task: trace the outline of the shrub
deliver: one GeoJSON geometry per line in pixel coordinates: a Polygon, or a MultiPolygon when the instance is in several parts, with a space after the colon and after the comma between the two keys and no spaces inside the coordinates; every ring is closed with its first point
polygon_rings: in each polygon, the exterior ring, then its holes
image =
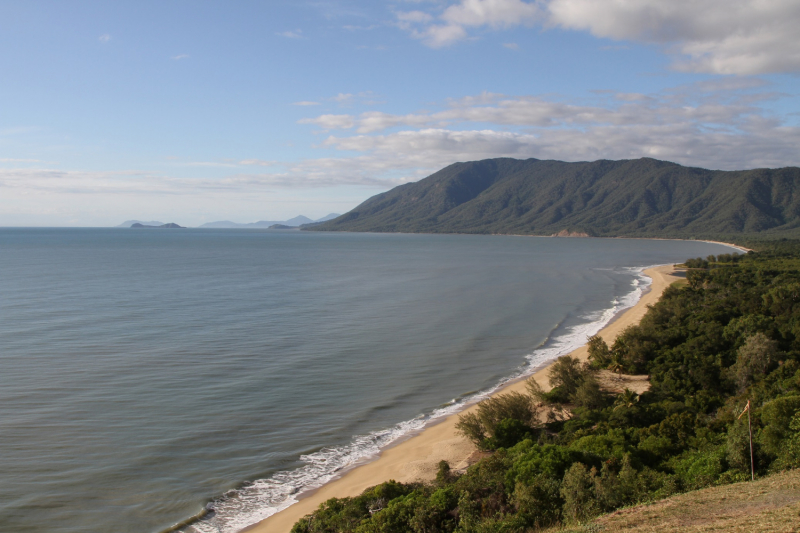
{"type": "Polygon", "coordinates": [[[715,484],[728,467],[726,446],[722,444],[717,446],[709,447],[703,450],[694,450],[685,454],[673,462],[675,471],[684,486],[690,489],[696,489],[715,484]]]}
{"type": "MultiPolygon", "coordinates": [[[[570,403],[580,407],[598,408],[606,404],[606,395],[601,389],[595,377],[595,372],[589,364],[583,364],[576,358],[569,356],[561,356],[552,365],[549,372],[548,380],[552,389],[546,393],[534,378],[529,379],[526,384],[529,393],[534,400],[552,406],[570,403]]],[[[551,411],[552,419],[563,419],[567,416],[561,409],[556,412],[551,411]]]]}
{"type": "Polygon", "coordinates": [[[435,480],[435,484],[440,487],[445,486],[453,481],[455,476],[451,473],[451,468],[449,463],[445,460],[441,460],[438,464],[438,468],[435,480]]]}
{"type": "Polygon", "coordinates": [[[778,460],[779,467],[796,468],[800,467],[800,410],[793,417],[789,424],[789,434],[778,460]]]}
{"type": "Polygon", "coordinates": [[[545,475],[554,479],[561,479],[572,464],[579,461],[587,462],[587,458],[580,452],[557,445],[552,444],[542,445],[535,444],[530,441],[526,441],[519,444],[509,451],[513,463],[506,475],[506,484],[511,487],[520,482],[531,485],[539,475],[545,475]]]}
{"type": "Polygon", "coordinates": [[[791,434],[790,424],[796,413],[800,412],[800,396],[788,396],[775,399],[763,405],[759,412],[763,428],[759,431],[757,439],[764,453],[774,458],[782,454],[782,450],[785,445],[785,440],[791,434]]]}
{"type": "Polygon", "coordinates": [[[604,462],[599,475],[594,478],[594,492],[599,505],[604,511],[609,511],[618,507],[623,504],[622,495],[620,488],[620,482],[616,471],[618,463],[614,458],[604,462]]]}
{"type": "Polygon", "coordinates": [[[587,375],[574,394],[572,400],[576,407],[582,407],[590,409],[598,409],[606,406],[609,402],[609,395],[601,389],[600,385],[596,378],[592,375],[587,375]]]}
{"type": "Polygon", "coordinates": [[[495,449],[499,447],[508,447],[523,439],[533,434],[535,429],[539,427],[538,410],[534,408],[530,397],[514,392],[499,395],[480,402],[475,411],[460,415],[456,428],[458,432],[468,438],[477,446],[482,449],[495,449]]]}
{"type": "Polygon", "coordinates": [[[561,517],[561,511],[564,501],[560,493],[560,481],[544,474],[539,474],[528,483],[517,482],[515,487],[513,501],[516,511],[524,521],[527,527],[540,528],[551,526],[559,522],[561,517]]]}
{"type": "Polygon", "coordinates": [[[735,469],[741,472],[750,472],[751,468],[751,458],[748,422],[746,419],[741,419],[732,424],[728,431],[726,443],[727,459],[730,466],[735,469]]]}

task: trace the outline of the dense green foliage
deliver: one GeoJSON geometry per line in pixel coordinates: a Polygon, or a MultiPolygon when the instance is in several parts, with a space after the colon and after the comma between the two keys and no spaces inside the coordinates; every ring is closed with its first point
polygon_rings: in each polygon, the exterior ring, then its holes
{"type": "Polygon", "coordinates": [[[337,231],[513,234],[551,235],[565,230],[596,236],[645,236],[723,239],[744,234],[800,235],[800,168],[762,169],[743,171],[710,171],[647,158],[634,160],[567,163],[558,161],[522,160],[505,158],[453,164],[418,182],[403,185],[369,199],[345,215],[307,229],[337,231]]]}
{"type": "Polygon", "coordinates": [[[452,473],[444,461],[435,482],[428,484],[384,483],[355,498],[332,499],[294,526],[293,533],[332,532],[527,532],[557,524],[581,523],[616,508],[706,486],[750,479],[750,456],[747,416],[738,417],[750,399],[756,476],[800,466],[800,242],[783,241],[742,257],[728,256],[692,259],[686,285],[668,288],[639,324],[626,329],[610,347],[596,338],[591,341],[592,360],[588,366],[564,356],[553,366],[548,393],[532,383],[529,395],[508,395],[484,404],[475,416],[462,418],[461,431],[492,454],[462,473],[452,473]],[[639,396],[629,390],[614,396],[595,388],[597,368],[612,368],[625,372],[650,374],[651,389],[639,396]],[[543,408],[553,413],[543,428],[536,419],[543,408]]]}

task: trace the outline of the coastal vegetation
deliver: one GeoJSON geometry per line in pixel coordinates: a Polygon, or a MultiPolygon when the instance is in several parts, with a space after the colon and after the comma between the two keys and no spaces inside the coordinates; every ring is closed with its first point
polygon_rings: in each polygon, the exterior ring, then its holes
{"type": "Polygon", "coordinates": [[[709,487],[717,487],[751,480],[751,454],[748,417],[752,426],[752,467],[757,478],[800,467],[800,241],[781,241],[759,244],[757,252],[687,260],[687,283],[669,287],[638,324],[627,328],[610,346],[597,336],[589,340],[589,360],[586,364],[565,355],[551,367],[548,391],[531,380],[526,394],[503,394],[480,403],[476,411],[462,416],[457,429],[488,454],[464,472],[453,472],[444,460],[434,482],[405,484],[390,481],[369,489],[355,498],[333,498],[294,525],[293,533],[350,532],[364,533],[437,532],[530,532],[554,527],[580,525],[616,509],[709,487]],[[597,373],[608,371],[649,375],[651,386],[647,392],[613,392],[602,387],[597,373]]]}
{"type": "Polygon", "coordinates": [[[346,214],[306,229],[321,231],[403,232],[633,237],[705,238],[718,240],[739,239],[746,235],[773,238],[800,236],[800,168],[760,169],[737,171],[718,171],[686,167],[673,163],[647,158],[617,161],[571,162],[502,158],[453,164],[417,182],[402,185],[370,198],[346,214]]]}

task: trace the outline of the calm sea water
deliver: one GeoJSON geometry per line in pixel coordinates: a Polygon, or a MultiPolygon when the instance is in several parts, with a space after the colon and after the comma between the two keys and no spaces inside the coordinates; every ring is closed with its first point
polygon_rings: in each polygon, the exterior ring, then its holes
{"type": "Polygon", "coordinates": [[[345,234],[233,230],[0,229],[0,532],[159,532],[209,506],[216,513],[185,531],[234,532],[290,503],[297,492],[325,481],[346,465],[376,453],[379,448],[510,377],[583,342],[619,309],[635,302],[642,289],[641,267],[731,251],[723,246],[698,242],[431,235],[345,234]]]}

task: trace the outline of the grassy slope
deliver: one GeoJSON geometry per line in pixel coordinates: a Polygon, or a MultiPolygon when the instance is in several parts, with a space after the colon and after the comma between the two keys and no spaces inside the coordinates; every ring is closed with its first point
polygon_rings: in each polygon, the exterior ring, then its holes
{"type": "Polygon", "coordinates": [[[800,470],[792,470],[760,479],[753,482],[744,482],[692,491],[649,504],[622,509],[596,519],[582,528],[552,530],[552,533],[583,532],[592,531],[636,533],[660,533],[666,531],[679,531],[689,533],[711,532],[752,533],[800,532],[800,470]]]}
{"type": "Polygon", "coordinates": [[[727,172],[685,167],[672,163],[646,158],[634,160],[569,163],[557,161],[521,160],[504,158],[453,164],[418,182],[404,185],[372,197],[345,215],[314,227],[314,230],[345,231],[471,233],[493,233],[549,235],[563,230],[584,231],[596,236],[625,236],[700,237],[766,233],[789,235],[800,232],[800,168],[767,169],[727,172]]]}

